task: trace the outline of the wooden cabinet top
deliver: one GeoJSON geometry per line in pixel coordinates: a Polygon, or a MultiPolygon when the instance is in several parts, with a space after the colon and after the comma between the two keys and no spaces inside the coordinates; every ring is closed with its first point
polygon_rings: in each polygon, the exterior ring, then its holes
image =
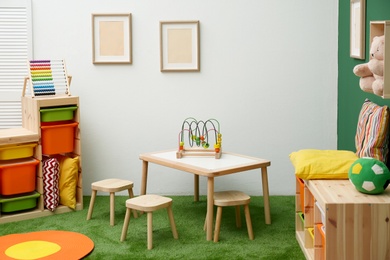
{"type": "Polygon", "coordinates": [[[39,137],[38,133],[28,130],[24,128],[14,128],[10,129],[0,129],[0,145],[7,145],[24,143],[33,142],[38,142],[39,138],[39,137]]]}
{"type": "Polygon", "coordinates": [[[365,194],[360,192],[356,190],[355,186],[348,180],[311,180],[305,182],[310,191],[316,199],[320,204],[346,204],[350,203],[355,204],[369,204],[386,203],[390,205],[390,186],[386,189],[384,193],[376,195],[365,194]]]}

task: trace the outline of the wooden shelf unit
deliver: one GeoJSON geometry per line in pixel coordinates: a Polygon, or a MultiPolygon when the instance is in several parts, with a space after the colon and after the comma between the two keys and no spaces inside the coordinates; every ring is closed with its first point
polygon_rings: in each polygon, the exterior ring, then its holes
{"type": "Polygon", "coordinates": [[[332,259],[345,260],[356,259],[367,260],[390,259],[390,187],[383,194],[375,195],[369,195],[358,192],[349,180],[316,180],[304,181],[304,195],[298,179],[296,180],[296,238],[306,258],[314,260],[323,259],[334,260],[332,259]],[[325,236],[316,227],[317,223],[325,226],[325,236]],[[314,228],[314,239],[309,235],[309,228],[314,228]],[[301,196],[304,196],[303,213],[302,211],[301,196]],[[302,212],[304,216],[304,221],[301,217],[302,212]]]}
{"type": "MultiPolygon", "coordinates": [[[[22,97],[22,128],[8,129],[0,130],[0,141],[1,145],[8,145],[35,142],[38,144],[35,148],[33,157],[40,160],[37,171],[36,191],[42,195],[38,198],[38,202],[36,208],[19,212],[17,211],[12,213],[0,214],[0,223],[12,222],[34,218],[69,212],[74,211],[66,206],[61,205],[53,212],[44,208],[43,187],[42,156],[41,133],[41,118],[40,109],[42,108],[57,107],[75,105],[78,107],[74,112],[74,116],[73,121],[80,122],[80,117],[79,98],[75,96],[60,95],[62,96],[42,97],[30,97],[26,96],[22,97]]],[[[75,131],[74,151],[65,155],[79,157],[79,173],[76,194],[76,210],[83,210],[82,180],[80,126],[79,124],[75,131]]]]}

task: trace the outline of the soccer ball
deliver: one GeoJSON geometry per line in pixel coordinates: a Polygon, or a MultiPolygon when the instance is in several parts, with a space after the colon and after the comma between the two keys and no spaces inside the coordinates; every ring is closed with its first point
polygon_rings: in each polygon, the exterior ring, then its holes
{"type": "Polygon", "coordinates": [[[354,185],[357,190],[363,193],[372,194],[378,194],[382,193],[386,189],[389,184],[390,180],[390,172],[386,165],[382,162],[374,158],[364,157],[365,158],[360,158],[353,163],[350,168],[348,174],[349,179],[354,185]]]}

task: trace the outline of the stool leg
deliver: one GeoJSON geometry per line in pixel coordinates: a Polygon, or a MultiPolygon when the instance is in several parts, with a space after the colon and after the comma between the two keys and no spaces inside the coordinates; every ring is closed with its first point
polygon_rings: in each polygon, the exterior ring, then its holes
{"type": "Polygon", "coordinates": [[[87,216],[87,220],[90,220],[92,216],[94,205],[95,200],[97,192],[97,190],[92,190],[91,198],[88,212],[87,216]]]}
{"type": "MultiPolygon", "coordinates": [[[[219,238],[220,227],[221,223],[222,211],[222,207],[218,206],[217,209],[216,220],[214,234],[214,242],[218,242],[219,238]]],[[[208,226],[207,228],[209,228],[208,226]]]]}
{"type": "Polygon", "coordinates": [[[123,226],[122,231],[121,238],[121,242],[125,240],[127,235],[128,226],[130,221],[131,211],[131,209],[130,208],[126,208],[126,212],[123,226]]]}
{"type": "Polygon", "coordinates": [[[147,212],[147,247],[149,250],[153,248],[153,233],[152,229],[153,219],[152,212],[147,212]]]}
{"type": "Polygon", "coordinates": [[[115,222],[115,194],[114,192],[110,192],[110,225],[113,226],[114,226],[115,222]]]}
{"type": "MultiPolygon", "coordinates": [[[[128,193],[130,198],[133,198],[134,196],[133,190],[131,187],[129,190],[128,188],[128,193]]],[[[134,208],[133,210],[133,214],[134,218],[138,218],[138,214],[136,210],[134,208]]]]}
{"type": "Polygon", "coordinates": [[[169,218],[171,228],[173,235],[174,238],[177,239],[178,239],[178,234],[175,223],[173,214],[172,210],[171,205],[167,207],[167,210],[169,218]]]}
{"type": "Polygon", "coordinates": [[[246,220],[247,227],[249,239],[252,240],[254,239],[254,237],[252,225],[250,214],[249,205],[247,204],[248,205],[244,205],[244,208],[246,220]]]}
{"type": "Polygon", "coordinates": [[[236,225],[237,228],[241,228],[241,219],[240,210],[240,206],[235,206],[236,223],[236,225]]]}

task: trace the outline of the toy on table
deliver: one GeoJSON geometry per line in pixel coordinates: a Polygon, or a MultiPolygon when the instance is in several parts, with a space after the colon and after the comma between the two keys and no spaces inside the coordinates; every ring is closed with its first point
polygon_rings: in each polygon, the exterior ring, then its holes
{"type": "Polygon", "coordinates": [[[29,79],[30,91],[32,97],[37,96],[55,95],[61,93],[70,96],[70,88],[71,76],[68,76],[66,71],[65,60],[29,60],[28,65],[29,76],[24,79],[23,97],[25,94],[27,82],[29,79]]]}
{"type": "Polygon", "coordinates": [[[370,53],[370,59],[368,63],[359,64],[354,67],[353,72],[356,76],[360,77],[359,85],[362,90],[366,92],[373,93],[379,96],[383,96],[384,80],[384,60],[385,40],[384,35],[374,37],[371,44],[370,53]]]}
{"type": "Polygon", "coordinates": [[[357,190],[363,193],[370,194],[378,194],[382,193],[386,189],[389,184],[390,180],[390,172],[387,167],[384,163],[376,159],[368,157],[363,157],[355,161],[351,166],[348,173],[348,176],[350,180],[354,185],[357,190]]]}
{"type": "Polygon", "coordinates": [[[219,122],[215,119],[209,119],[205,121],[198,121],[194,118],[190,117],[185,119],[182,125],[182,128],[179,134],[179,138],[178,143],[179,147],[176,156],[178,159],[184,156],[215,156],[216,160],[220,158],[222,154],[222,135],[220,132],[220,127],[219,122]],[[188,143],[191,148],[185,148],[185,140],[184,138],[187,133],[188,139],[188,143]],[[214,149],[210,148],[210,140],[215,140],[214,149]],[[199,148],[193,148],[194,145],[199,148]]]}

